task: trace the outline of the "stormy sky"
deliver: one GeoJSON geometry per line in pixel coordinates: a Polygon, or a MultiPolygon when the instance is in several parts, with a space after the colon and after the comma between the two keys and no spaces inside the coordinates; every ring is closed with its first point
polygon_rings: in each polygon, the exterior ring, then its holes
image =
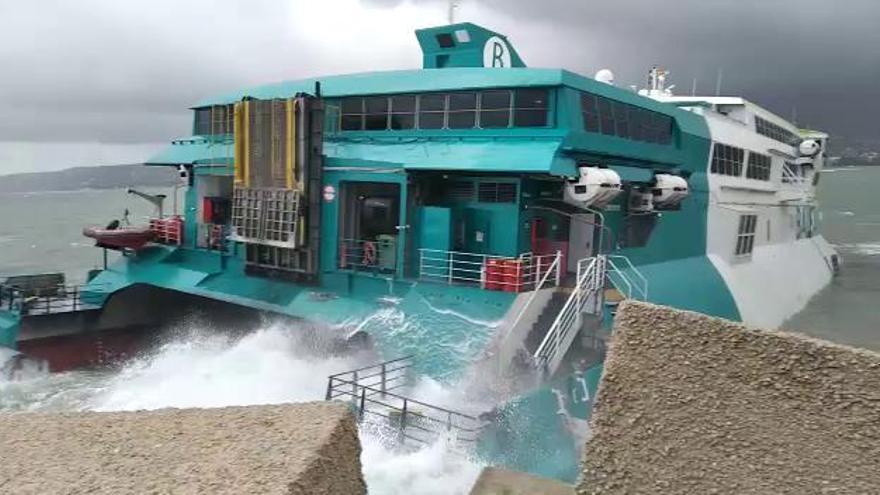
{"type": "MultiPolygon", "coordinates": [[[[0,13],[0,173],[58,169],[68,166],[140,162],[170,139],[186,135],[190,125],[188,106],[203,96],[243,86],[316,75],[421,66],[420,54],[412,30],[446,23],[447,2],[434,0],[55,0],[26,1],[1,0],[0,13]]],[[[714,95],[718,71],[722,71],[722,95],[743,95],[788,118],[795,112],[799,123],[855,139],[880,139],[876,116],[880,109],[880,0],[539,0],[461,0],[456,19],[478,23],[507,35],[530,67],[563,67],[589,76],[602,67],[614,70],[619,85],[644,84],[645,72],[656,63],[670,68],[677,93],[689,94],[695,78],[698,93],[714,95]]]]}

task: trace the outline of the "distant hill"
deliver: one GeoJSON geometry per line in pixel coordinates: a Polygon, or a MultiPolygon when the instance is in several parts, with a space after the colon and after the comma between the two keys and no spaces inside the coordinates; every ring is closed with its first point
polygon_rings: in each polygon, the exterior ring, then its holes
{"type": "Polygon", "coordinates": [[[106,189],[132,187],[155,187],[172,186],[177,179],[177,172],[173,167],[147,166],[136,164],[126,165],[79,167],[50,172],[24,173],[5,175],[0,176],[0,193],[59,191],[86,189],[106,189]]]}

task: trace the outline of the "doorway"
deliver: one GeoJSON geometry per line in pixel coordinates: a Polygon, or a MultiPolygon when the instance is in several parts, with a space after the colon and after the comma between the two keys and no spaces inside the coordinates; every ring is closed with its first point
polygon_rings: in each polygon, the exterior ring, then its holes
{"type": "Polygon", "coordinates": [[[397,269],[397,255],[400,236],[404,231],[400,229],[400,198],[401,186],[396,183],[366,182],[341,182],[340,187],[339,250],[339,267],[343,269],[363,270],[382,273],[395,273],[397,269]]]}

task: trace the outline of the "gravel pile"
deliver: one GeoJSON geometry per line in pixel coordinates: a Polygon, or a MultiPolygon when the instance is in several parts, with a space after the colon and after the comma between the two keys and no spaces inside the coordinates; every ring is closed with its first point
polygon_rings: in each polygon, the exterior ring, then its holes
{"type": "Polygon", "coordinates": [[[662,493],[667,494],[880,494],[880,354],[786,333],[752,329],[728,321],[647,304],[628,302],[621,306],[592,418],[593,438],[588,442],[578,494],[662,493]]]}
{"type": "Polygon", "coordinates": [[[366,488],[361,473],[360,448],[355,421],[347,406],[336,402],[274,406],[233,407],[216,409],[169,409],[147,412],[37,414],[23,413],[0,415],[0,492],[20,494],[202,494],[365,494],[366,488]]]}

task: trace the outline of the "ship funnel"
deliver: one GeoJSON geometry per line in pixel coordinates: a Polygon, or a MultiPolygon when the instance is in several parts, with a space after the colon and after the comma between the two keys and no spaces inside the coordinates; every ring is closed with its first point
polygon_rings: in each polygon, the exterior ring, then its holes
{"type": "Polygon", "coordinates": [[[416,30],[416,36],[423,52],[423,68],[435,68],[483,67],[496,68],[525,67],[525,64],[505,36],[472,23],[459,23],[450,25],[416,30]]]}

